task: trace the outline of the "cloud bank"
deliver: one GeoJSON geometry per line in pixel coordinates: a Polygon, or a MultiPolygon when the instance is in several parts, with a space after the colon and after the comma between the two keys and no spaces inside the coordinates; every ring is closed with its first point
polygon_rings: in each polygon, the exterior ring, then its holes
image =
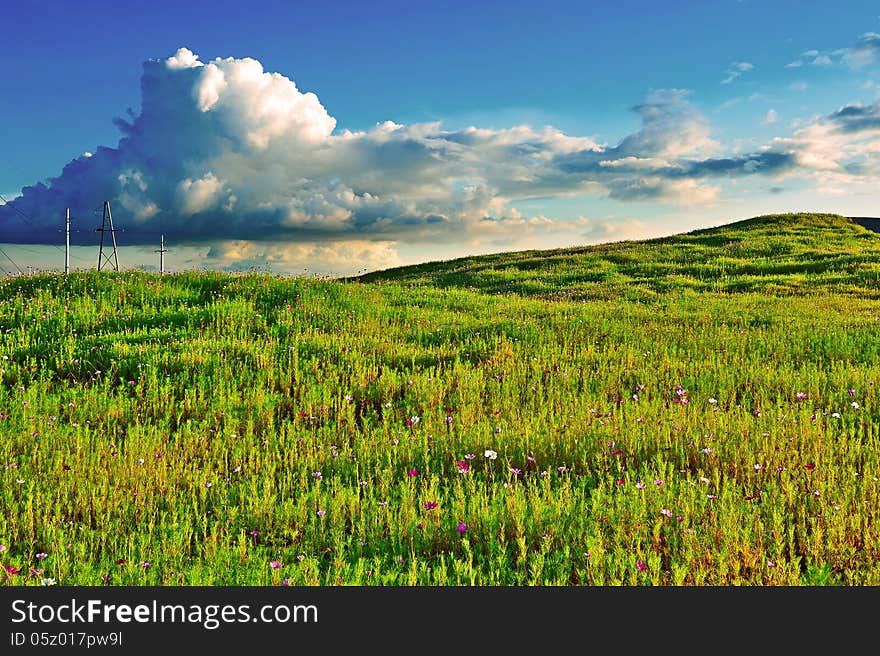
{"type": "MultiPolygon", "coordinates": [[[[206,63],[184,47],[170,57],[143,63],[141,113],[115,121],[122,134],[116,148],[102,146],[69,162],[58,176],[22,189],[21,195],[0,209],[0,242],[43,243],[55,233],[66,206],[82,217],[109,199],[117,225],[126,227],[126,244],[153,244],[159,232],[177,244],[210,245],[209,258],[240,261],[285,261],[284,244],[312,258],[345,258],[364,254],[369,262],[394,260],[394,243],[475,244],[519,244],[524,237],[552,232],[580,236],[610,230],[547,217],[521,217],[514,204],[523,199],[590,195],[622,201],[646,201],[688,205],[713,204],[725,179],[761,175],[775,178],[819,172],[836,185],[877,170],[877,150],[864,145],[876,137],[878,106],[844,108],[787,138],[778,139],[752,153],[729,153],[711,137],[709,125],[681,90],[657,90],[633,108],[642,126],[612,146],[550,128],[523,126],[493,130],[474,127],[446,131],[440,123],[402,125],[388,120],[366,131],[341,130],[314,93],[301,91],[289,77],[266,71],[256,59],[218,58],[206,63]],[[33,218],[30,225],[18,220],[15,209],[33,218]],[[348,250],[327,245],[349,243],[348,250]]],[[[76,243],[94,243],[94,236],[85,231],[72,236],[76,243]]],[[[739,75],[751,68],[741,61],[728,71],[739,75]]]]}

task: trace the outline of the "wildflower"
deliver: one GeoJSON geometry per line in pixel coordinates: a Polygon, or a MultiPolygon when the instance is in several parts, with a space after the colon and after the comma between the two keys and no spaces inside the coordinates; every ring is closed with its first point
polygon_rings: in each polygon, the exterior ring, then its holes
{"type": "Polygon", "coordinates": [[[475,458],[476,456],[476,455],[472,453],[468,453],[463,457],[467,460],[471,460],[475,458]]]}
{"type": "Polygon", "coordinates": [[[317,516],[322,517],[326,515],[326,510],[320,509],[316,512],[317,516]]]}
{"type": "Polygon", "coordinates": [[[859,409],[860,407],[858,403],[854,401],[851,403],[851,407],[855,409],[859,409]]]}
{"type": "Polygon", "coordinates": [[[485,457],[491,460],[495,460],[496,459],[498,455],[496,451],[490,449],[486,449],[484,453],[485,457]]]}
{"type": "Polygon", "coordinates": [[[763,469],[763,466],[760,464],[756,463],[755,465],[754,463],[754,469],[757,471],[759,471],[763,469]]]}
{"type": "Polygon", "coordinates": [[[359,484],[362,487],[364,487],[368,485],[368,482],[366,481],[360,481],[359,484]]]}
{"type": "Polygon", "coordinates": [[[291,582],[292,581],[288,578],[284,578],[286,579],[283,579],[280,585],[285,586],[289,586],[291,582]]]}
{"type": "Polygon", "coordinates": [[[625,484],[625,479],[621,478],[617,479],[616,478],[615,482],[617,485],[621,485],[625,484]]]}
{"type": "Polygon", "coordinates": [[[797,392],[795,396],[799,399],[804,399],[808,398],[808,395],[806,393],[802,392],[797,392]]]}
{"type": "Polygon", "coordinates": [[[466,532],[468,528],[466,524],[464,523],[459,523],[456,528],[457,532],[462,535],[466,532]]]}
{"type": "Polygon", "coordinates": [[[425,509],[428,510],[436,509],[438,507],[438,503],[435,501],[428,501],[423,504],[425,509]]]}
{"type": "Polygon", "coordinates": [[[549,473],[545,470],[544,470],[540,472],[540,477],[543,478],[547,476],[548,474],[549,473]]]}
{"type": "Polygon", "coordinates": [[[564,466],[558,466],[557,469],[557,471],[561,473],[565,472],[567,468],[564,466]]]}
{"type": "Polygon", "coordinates": [[[415,477],[419,475],[419,474],[418,470],[414,468],[411,468],[407,470],[407,475],[410,477],[415,477]]]}
{"type": "Polygon", "coordinates": [[[708,483],[711,481],[707,478],[702,476],[700,476],[698,480],[703,483],[709,484],[708,483]]]}
{"type": "Polygon", "coordinates": [[[661,479],[656,479],[655,478],[654,483],[656,486],[660,486],[664,484],[664,481],[661,479]]]}
{"type": "Polygon", "coordinates": [[[345,395],[345,397],[344,397],[347,402],[352,402],[354,399],[354,397],[350,395],[345,395]]]}
{"type": "Polygon", "coordinates": [[[465,474],[470,472],[470,465],[465,461],[455,461],[458,468],[459,473],[465,474]]]}
{"type": "Polygon", "coordinates": [[[42,575],[45,571],[41,568],[31,568],[29,572],[30,574],[35,576],[38,575],[42,575]]]}
{"type": "Polygon", "coordinates": [[[712,494],[707,494],[707,498],[711,500],[713,500],[717,498],[716,495],[712,494]]]}
{"type": "Polygon", "coordinates": [[[445,419],[445,423],[450,424],[453,422],[453,417],[451,416],[446,416],[445,419]]]}
{"type": "Polygon", "coordinates": [[[501,427],[496,427],[493,432],[495,433],[493,434],[497,434],[501,433],[501,427]]]}
{"type": "Polygon", "coordinates": [[[387,408],[386,409],[391,407],[392,406],[391,402],[386,402],[383,407],[387,408]]]}
{"type": "Polygon", "coordinates": [[[834,412],[830,415],[834,418],[840,418],[840,413],[836,412],[834,412]]]}
{"type": "Polygon", "coordinates": [[[259,531],[255,529],[249,532],[250,535],[255,537],[259,535],[259,531]]]}
{"type": "Polygon", "coordinates": [[[517,475],[521,473],[521,469],[514,467],[510,467],[509,469],[510,473],[512,473],[515,475],[517,475]]]}
{"type": "Polygon", "coordinates": [[[206,488],[208,488],[212,487],[212,483],[210,482],[206,482],[202,485],[206,488]]]}
{"type": "Polygon", "coordinates": [[[141,567],[145,569],[151,567],[152,565],[153,564],[149,561],[141,561],[140,564],[141,567]]]}
{"type": "Polygon", "coordinates": [[[768,560],[767,562],[767,566],[770,568],[774,568],[777,566],[775,562],[768,560]]]}
{"type": "Polygon", "coordinates": [[[713,398],[709,398],[707,403],[714,404],[712,405],[717,404],[717,399],[713,398]]]}
{"type": "Polygon", "coordinates": [[[411,416],[407,421],[407,425],[410,426],[417,424],[420,420],[420,416],[411,416]]]}
{"type": "Polygon", "coordinates": [[[271,561],[269,564],[271,568],[276,569],[283,567],[283,563],[279,561],[271,561]]]}
{"type": "Polygon", "coordinates": [[[667,517],[671,518],[673,514],[671,510],[665,508],[661,510],[661,514],[667,517]]]}
{"type": "Polygon", "coordinates": [[[47,558],[48,554],[44,552],[39,552],[41,553],[38,553],[34,556],[38,559],[43,559],[47,558]]]}
{"type": "Polygon", "coordinates": [[[706,447],[702,449],[701,448],[700,452],[708,455],[712,453],[712,449],[710,447],[706,447]]]}
{"type": "Polygon", "coordinates": [[[101,580],[106,583],[106,582],[110,582],[111,578],[112,580],[112,575],[108,573],[109,574],[103,575],[101,576],[101,580]]]}
{"type": "Polygon", "coordinates": [[[120,558],[121,559],[116,559],[114,562],[114,564],[119,565],[123,565],[127,563],[126,559],[120,558]]]}
{"type": "Polygon", "coordinates": [[[20,574],[20,569],[17,568],[13,566],[5,566],[4,569],[6,573],[12,575],[16,575],[20,574]]]}
{"type": "Polygon", "coordinates": [[[317,480],[323,479],[322,478],[322,472],[318,471],[311,472],[311,476],[317,480]]]}
{"type": "Polygon", "coordinates": [[[855,397],[856,396],[856,392],[854,389],[850,388],[849,390],[848,388],[848,392],[851,397],[855,397]]]}
{"type": "Polygon", "coordinates": [[[680,516],[680,515],[676,517],[676,520],[679,522],[683,521],[683,516],[680,516]]]}
{"type": "Polygon", "coordinates": [[[7,548],[6,545],[4,545],[0,544],[0,552],[6,551],[7,548]]]}
{"type": "Polygon", "coordinates": [[[536,461],[536,460],[534,456],[530,454],[530,455],[527,456],[527,460],[532,463],[535,463],[536,461]]]}
{"type": "Polygon", "coordinates": [[[637,560],[636,564],[638,569],[643,572],[647,570],[647,565],[643,562],[641,560],[637,560]]]}
{"type": "Polygon", "coordinates": [[[635,486],[636,488],[642,490],[640,489],[644,489],[647,487],[646,484],[645,484],[640,481],[635,484],[635,486]]]}
{"type": "Polygon", "coordinates": [[[816,464],[812,462],[808,462],[805,464],[805,468],[809,470],[813,470],[815,468],[816,464]]]}
{"type": "MultiPolygon", "coordinates": [[[[302,561],[305,559],[305,555],[303,554],[301,554],[297,556],[297,560],[301,562],[302,561]]],[[[280,566],[280,562],[278,565],[280,566]]]]}

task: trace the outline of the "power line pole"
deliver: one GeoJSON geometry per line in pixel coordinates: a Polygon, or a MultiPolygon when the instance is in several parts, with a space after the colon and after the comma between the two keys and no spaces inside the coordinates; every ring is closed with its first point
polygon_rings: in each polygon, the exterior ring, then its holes
{"type": "Polygon", "coordinates": [[[160,249],[154,252],[160,253],[160,273],[165,273],[164,260],[164,253],[168,251],[165,247],[164,239],[164,235],[161,235],[160,249]]]}
{"type": "Polygon", "coordinates": [[[116,230],[114,229],[110,205],[108,201],[104,201],[101,227],[95,230],[101,233],[101,238],[99,250],[97,271],[101,271],[104,264],[111,264],[116,271],[119,270],[117,250],[117,245],[115,235],[116,230]],[[104,255],[104,232],[110,232],[112,242],[113,250],[112,257],[114,262],[110,262],[111,257],[108,255],[104,255]]]}
{"type": "Polygon", "coordinates": [[[70,211],[67,207],[66,213],[65,236],[66,234],[65,253],[65,258],[64,271],[65,275],[69,274],[69,262],[70,240],[70,211]]]}

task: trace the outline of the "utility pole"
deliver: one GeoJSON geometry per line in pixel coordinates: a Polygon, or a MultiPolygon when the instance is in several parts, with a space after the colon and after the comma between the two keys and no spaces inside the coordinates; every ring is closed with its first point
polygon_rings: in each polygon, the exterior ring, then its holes
{"type": "Polygon", "coordinates": [[[67,207],[66,213],[65,236],[66,234],[65,254],[65,258],[64,271],[65,275],[69,274],[69,262],[70,240],[70,211],[67,207]]]}
{"type": "Polygon", "coordinates": [[[114,229],[110,205],[108,201],[104,201],[101,227],[96,229],[101,235],[97,270],[100,271],[105,264],[110,264],[117,272],[119,269],[117,251],[117,245],[115,235],[116,230],[114,229]],[[113,262],[111,262],[111,256],[104,254],[104,232],[110,232],[112,241],[113,251],[112,256],[113,262]]]}
{"type": "Polygon", "coordinates": [[[164,235],[161,235],[160,249],[154,252],[160,253],[160,274],[165,273],[164,260],[164,253],[168,251],[165,247],[164,239],[164,235]]]}

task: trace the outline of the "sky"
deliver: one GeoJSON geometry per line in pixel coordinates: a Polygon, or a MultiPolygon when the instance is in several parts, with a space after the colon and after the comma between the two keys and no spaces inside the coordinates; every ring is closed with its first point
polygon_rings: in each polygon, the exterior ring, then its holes
{"type": "Polygon", "coordinates": [[[112,207],[121,268],[157,269],[160,234],[166,236],[166,269],[260,270],[286,274],[344,275],[473,254],[562,247],[674,234],[775,212],[814,211],[856,216],[880,216],[880,9],[875,2],[820,3],[720,0],[709,2],[416,1],[404,2],[115,2],[20,1],[4,6],[0,61],[0,200],[0,271],[63,268],[64,215],[70,207],[73,269],[96,266],[103,200],[112,207]]]}

